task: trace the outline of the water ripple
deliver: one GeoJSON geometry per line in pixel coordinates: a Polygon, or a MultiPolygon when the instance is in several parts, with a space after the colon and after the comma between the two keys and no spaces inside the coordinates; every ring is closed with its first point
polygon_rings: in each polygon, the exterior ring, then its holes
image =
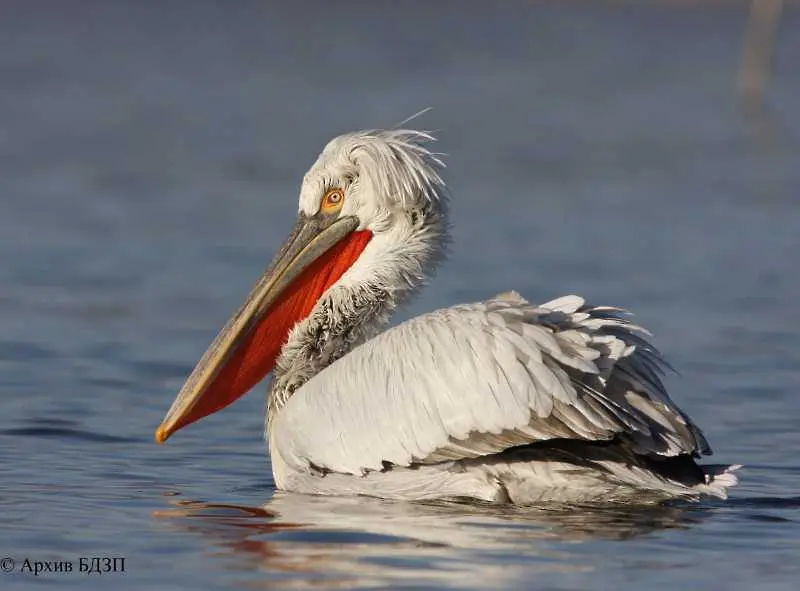
{"type": "Polygon", "coordinates": [[[75,428],[51,426],[29,426],[27,427],[21,427],[0,429],[0,436],[26,437],[43,438],[50,438],[100,443],[131,443],[139,440],[75,428]]]}

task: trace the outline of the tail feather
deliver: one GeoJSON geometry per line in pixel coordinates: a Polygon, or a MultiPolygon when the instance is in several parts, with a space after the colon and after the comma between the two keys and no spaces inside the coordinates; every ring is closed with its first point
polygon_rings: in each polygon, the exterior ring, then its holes
{"type": "Polygon", "coordinates": [[[705,476],[705,484],[698,485],[697,489],[704,489],[703,492],[723,499],[727,498],[727,489],[738,484],[738,476],[734,473],[743,466],[739,464],[729,465],[721,465],[704,465],[700,466],[705,476]]]}

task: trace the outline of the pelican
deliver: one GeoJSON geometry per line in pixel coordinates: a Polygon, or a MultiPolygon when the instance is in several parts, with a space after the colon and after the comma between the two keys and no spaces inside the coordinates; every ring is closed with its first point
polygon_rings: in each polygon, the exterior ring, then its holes
{"type": "Polygon", "coordinates": [[[195,366],[157,430],[156,441],[162,443],[177,430],[233,403],[272,371],[267,400],[266,434],[276,486],[283,490],[326,495],[366,495],[400,500],[459,499],[499,503],[580,502],[655,502],[672,498],[726,497],[739,465],[699,465],[695,459],[712,452],[702,432],[669,397],[661,379],[667,363],[624,309],[590,305],[574,294],[535,306],[512,290],[483,301],[440,309],[387,329],[392,312],[419,288],[443,257],[448,238],[448,203],[440,158],[427,148],[431,134],[408,130],[374,130],[344,134],[329,141],[302,181],[296,225],[268,268],[195,366]]]}

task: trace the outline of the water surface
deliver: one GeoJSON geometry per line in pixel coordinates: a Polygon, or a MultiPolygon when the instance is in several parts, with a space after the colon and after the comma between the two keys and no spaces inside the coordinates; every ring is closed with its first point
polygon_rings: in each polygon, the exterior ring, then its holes
{"type": "Polygon", "coordinates": [[[800,231],[800,88],[798,11],[787,9],[778,42],[768,118],[756,124],[743,116],[733,91],[745,11],[738,5],[694,8],[508,5],[502,10],[470,2],[294,4],[292,8],[263,3],[31,3],[7,1],[0,10],[0,456],[0,558],[75,561],[84,556],[125,556],[125,574],[0,573],[0,587],[212,589],[294,587],[378,587],[554,589],[795,589],[800,576],[800,477],[797,387],[800,376],[800,280],[797,273],[800,231]],[[194,363],[268,261],[292,223],[300,177],[330,136],[357,128],[389,126],[426,106],[435,107],[418,124],[437,131],[453,197],[454,242],[450,260],[401,317],[515,288],[534,302],[569,293],[633,309],[681,375],[668,378],[674,397],[704,428],[719,461],[746,464],[730,501],[640,509],[557,507],[511,508],[316,498],[275,492],[262,437],[264,385],[230,408],[156,447],[151,435],[194,363]]]}

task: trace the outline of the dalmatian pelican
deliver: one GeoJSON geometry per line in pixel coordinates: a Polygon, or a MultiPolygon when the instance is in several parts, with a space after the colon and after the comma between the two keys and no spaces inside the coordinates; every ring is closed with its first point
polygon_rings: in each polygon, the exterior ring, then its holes
{"type": "Polygon", "coordinates": [[[440,158],[427,148],[431,134],[407,130],[372,130],[341,135],[328,143],[301,183],[297,224],[267,269],[192,371],[155,434],[159,444],[181,428],[233,403],[272,371],[267,402],[266,434],[276,486],[283,490],[332,495],[365,495],[404,500],[452,498],[501,503],[576,502],[644,502],[676,498],[725,497],[739,465],[700,465],[695,460],[712,452],[701,430],[670,398],[661,380],[666,362],[624,309],[590,305],[574,294],[536,305],[510,290],[483,301],[444,308],[387,328],[392,312],[419,288],[442,258],[448,238],[448,202],[440,158]]]}

